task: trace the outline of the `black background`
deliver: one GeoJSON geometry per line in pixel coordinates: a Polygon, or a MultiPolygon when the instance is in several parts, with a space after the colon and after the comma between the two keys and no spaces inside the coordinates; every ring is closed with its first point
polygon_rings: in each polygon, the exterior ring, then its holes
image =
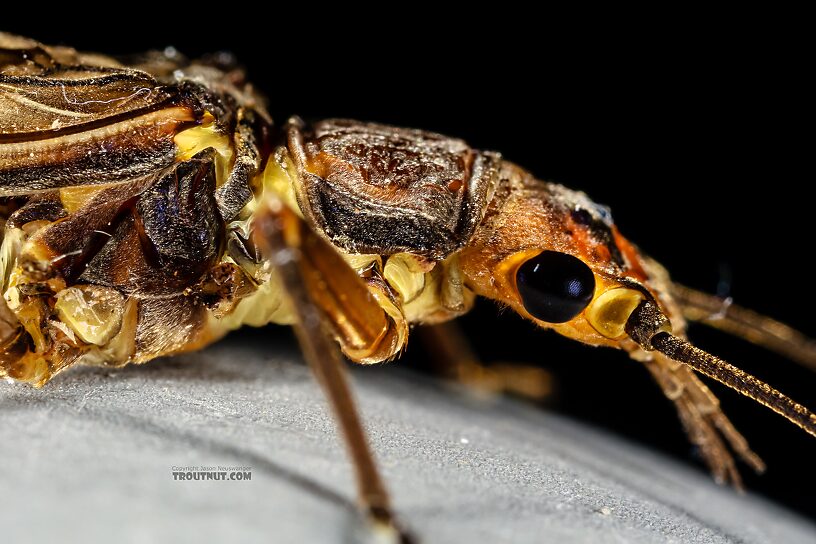
{"type": "MultiPolygon", "coordinates": [[[[336,115],[430,129],[464,138],[477,148],[495,149],[543,178],[585,191],[595,200],[609,205],[622,232],[669,268],[676,280],[712,293],[725,282],[736,302],[785,321],[815,336],[811,256],[814,227],[808,187],[812,180],[812,93],[806,94],[805,80],[813,60],[804,58],[803,36],[788,22],[779,25],[762,14],[749,20],[741,13],[693,15],[617,14],[630,23],[581,19],[571,21],[518,12],[495,11],[483,17],[440,20],[434,12],[369,13],[355,21],[311,7],[311,13],[241,12],[236,4],[218,12],[148,13],[112,17],[105,23],[85,23],[81,13],[54,15],[50,21],[4,16],[5,30],[106,53],[130,53],[172,45],[190,56],[225,49],[235,53],[270,100],[270,111],[278,122],[295,113],[311,120],[336,115]],[[649,25],[635,22],[649,16],[649,25]]],[[[462,321],[484,359],[538,362],[554,372],[560,388],[552,408],[698,464],[673,411],[643,368],[612,350],[591,349],[539,330],[508,313],[498,315],[492,303],[483,302],[462,321]]],[[[747,487],[816,518],[816,440],[769,411],[714,384],[727,413],[770,467],[760,478],[743,466],[747,487]]],[[[816,409],[816,375],[780,357],[721,334],[695,326],[690,336],[700,345],[764,379],[806,405],[816,409]]],[[[413,345],[406,364],[425,356],[413,345]]]]}

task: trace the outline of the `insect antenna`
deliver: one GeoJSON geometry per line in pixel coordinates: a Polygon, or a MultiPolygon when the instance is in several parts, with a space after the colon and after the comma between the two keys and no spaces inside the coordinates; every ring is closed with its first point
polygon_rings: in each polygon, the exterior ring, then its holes
{"type": "Polygon", "coordinates": [[[647,351],[657,350],[671,359],[685,364],[699,372],[733,389],[778,413],[810,434],[816,437],[816,415],[802,405],[752,375],[668,332],[669,322],[652,301],[643,301],[632,313],[627,322],[626,331],[632,339],[647,351]]]}
{"type": "Polygon", "coordinates": [[[816,371],[816,341],[787,325],[776,320],[708,294],[674,283],[671,287],[673,297],[678,301],[686,318],[715,328],[776,352],[809,368],[816,371]]]}

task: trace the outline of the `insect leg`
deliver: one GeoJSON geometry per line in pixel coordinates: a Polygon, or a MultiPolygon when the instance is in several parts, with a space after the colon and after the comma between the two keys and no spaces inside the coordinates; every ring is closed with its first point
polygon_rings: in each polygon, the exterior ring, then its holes
{"type": "Polygon", "coordinates": [[[321,282],[320,269],[307,257],[311,252],[308,246],[318,244],[316,235],[307,229],[300,218],[283,205],[277,198],[270,196],[267,201],[269,205],[259,212],[255,224],[257,242],[267,253],[292,304],[297,320],[295,330],[305,358],[330,402],[350,453],[355,470],[361,506],[377,529],[385,530],[405,543],[409,540],[397,530],[388,494],[379,473],[356,408],[342,361],[326,327],[325,310],[329,305],[326,299],[331,298],[331,293],[327,293],[325,281],[321,282]]]}
{"type": "Polygon", "coordinates": [[[702,381],[687,367],[660,354],[655,354],[654,359],[644,362],[647,368],[658,383],[666,396],[675,403],[680,419],[692,443],[699,447],[702,457],[718,482],[729,482],[738,489],[742,489],[742,483],[729,447],[744,461],[757,472],[762,472],[765,466],[761,459],[751,450],[743,436],[738,432],[719,406],[719,401],[702,381]]]}
{"type": "Polygon", "coordinates": [[[436,324],[423,326],[417,331],[421,339],[428,347],[433,359],[434,370],[443,377],[490,394],[510,393],[535,401],[541,401],[551,394],[552,388],[552,377],[546,370],[530,365],[507,363],[493,363],[486,365],[481,362],[460,326],[454,320],[436,324]]]}
{"type": "Polygon", "coordinates": [[[789,326],[745,308],[731,304],[715,296],[673,283],[672,294],[681,307],[684,315],[689,320],[699,322],[731,334],[780,354],[809,368],[816,371],[816,341],[789,326]]]}

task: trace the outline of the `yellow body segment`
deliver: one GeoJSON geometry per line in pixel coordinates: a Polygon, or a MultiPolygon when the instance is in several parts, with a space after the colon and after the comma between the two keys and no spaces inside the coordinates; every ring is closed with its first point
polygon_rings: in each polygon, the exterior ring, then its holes
{"type": "MultiPolygon", "coordinates": [[[[353,254],[338,251],[346,262],[363,277],[372,268],[380,270],[388,288],[397,294],[396,302],[383,291],[383,286],[373,282],[367,282],[368,288],[384,312],[395,320],[411,323],[431,323],[449,319],[466,312],[473,304],[475,295],[464,286],[457,259],[452,258],[438,264],[407,253],[384,256],[369,254],[353,254]]],[[[211,317],[208,324],[214,331],[233,330],[245,325],[262,326],[270,323],[290,325],[294,322],[294,315],[278,281],[267,266],[257,275],[258,290],[242,300],[230,314],[220,318],[211,317]]],[[[262,189],[245,207],[239,215],[243,222],[242,229],[249,233],[251,220],[256,210],[263,205],[265,192],[270,192],[302,218],[303,213],[298,202],[298,194],[302,194],[299,178],[289,158],[284,156],[278,160],[270,160],[255,184],[262,189]]],[[[200,149],[204,142],[194,145],[187,143],[190,149],[200,149]]],[[[407,340],[407,336],[399,343],[403,345],[407,340]]]]}
{"type": "Polygon", "coordinates": [[[60,320],[81,338],[86,343],[101,346],[105,345],[121,328],[125,299],[117,290],[96,286],[82,285],[67,288],[58,293],[56,302],[54,307],[60,320]]]}

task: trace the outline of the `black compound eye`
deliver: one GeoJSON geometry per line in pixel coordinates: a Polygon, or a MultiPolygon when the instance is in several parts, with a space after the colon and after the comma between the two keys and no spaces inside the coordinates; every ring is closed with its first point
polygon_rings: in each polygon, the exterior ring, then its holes
{"type": "Polygon", "coordinates": [[[586,264],[574,256],[554,251],[543,251],[520,266],[516,274],[517,288],[525,308],[535,318],[551,323],[561,323],[569,321],[583,310],[593,298],[595,283],[594,274],[586,264]]]}

